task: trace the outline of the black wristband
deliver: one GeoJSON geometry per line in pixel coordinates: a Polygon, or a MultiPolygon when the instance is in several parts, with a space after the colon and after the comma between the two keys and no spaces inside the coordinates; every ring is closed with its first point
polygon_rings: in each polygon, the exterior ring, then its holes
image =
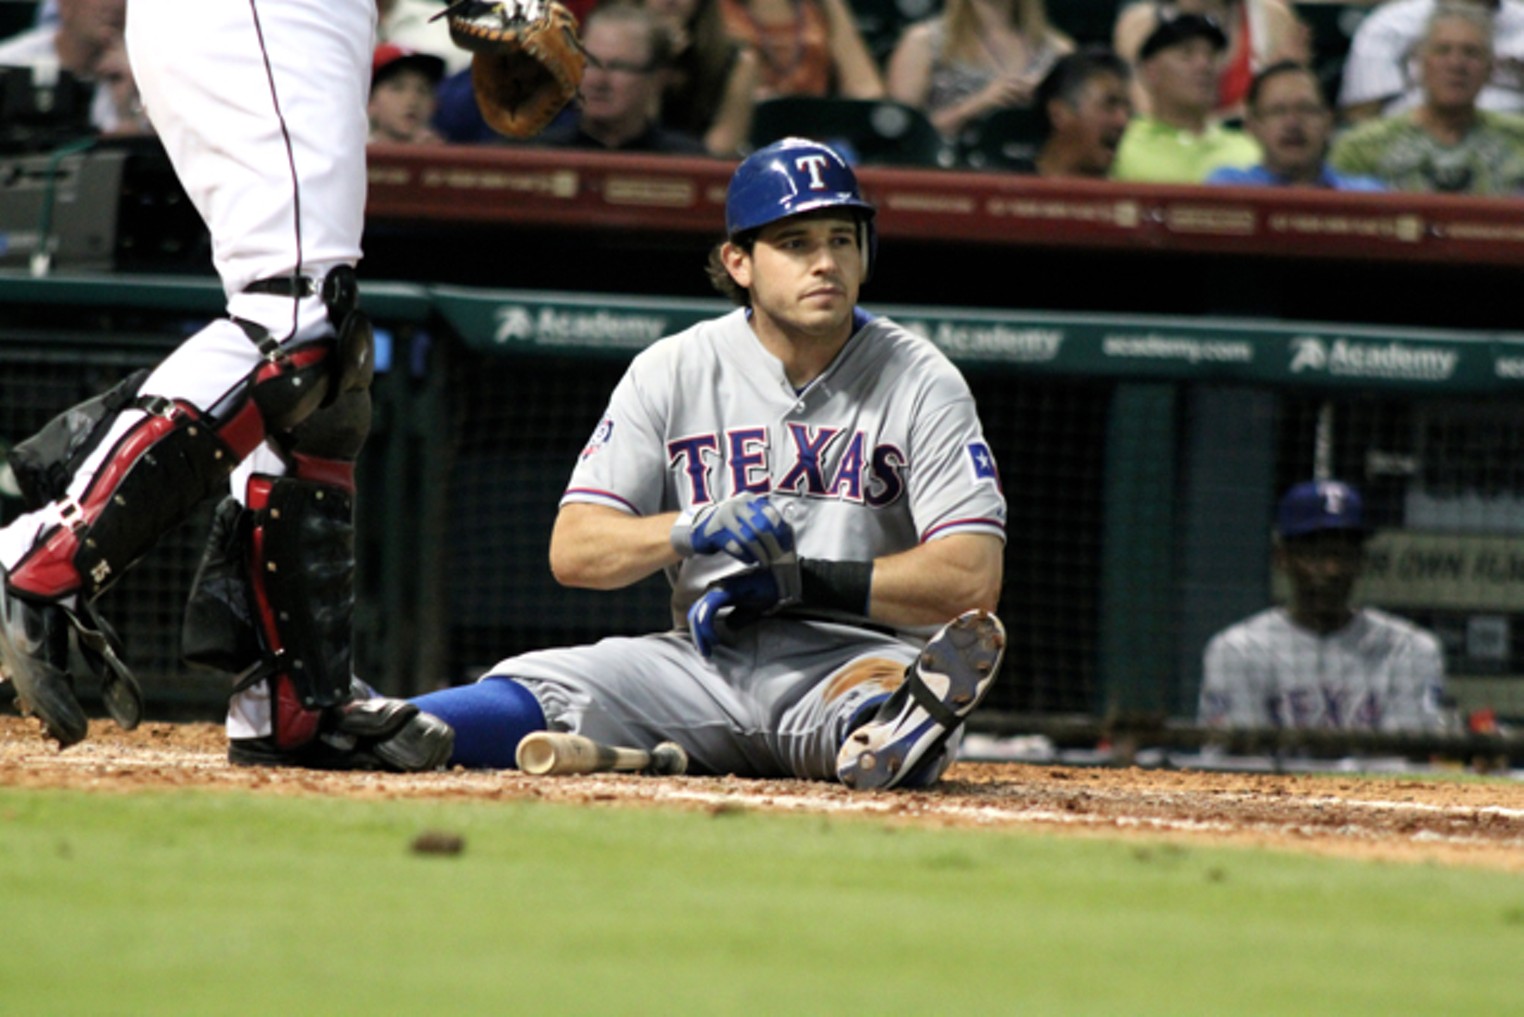
{"type": "Polygon", "coordinates": [[[869,613],[873,562],[820,560],[803,558],[800,562],[801,582],[801,601],[803,606],[841,611],[866,617],[869,613]]]}

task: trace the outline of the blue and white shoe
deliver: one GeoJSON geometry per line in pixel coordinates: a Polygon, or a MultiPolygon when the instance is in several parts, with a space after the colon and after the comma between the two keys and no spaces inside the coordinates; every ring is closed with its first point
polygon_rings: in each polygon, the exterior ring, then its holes
{"type": "Polygon", "coordinates": [[[946,625],[928,642],[916,662],[907,669],[905,681],[865,724],[850,733],[837,756],[837,778],[848,787],[864,790],[929,784],[952,760],[939,758],[947,741],[983,698],[997,676],[1005,645],[1004,626],[994,614],[972,609],[946,625]],[[940,769],[917,765],[935,760],[943,763],[940,769]]]}

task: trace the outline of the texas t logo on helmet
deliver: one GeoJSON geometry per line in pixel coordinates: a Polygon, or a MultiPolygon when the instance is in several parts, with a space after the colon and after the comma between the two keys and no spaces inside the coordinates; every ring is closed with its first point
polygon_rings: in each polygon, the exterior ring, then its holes
{"type": "Polygon", "coordinates": [[[826,190],[826,183],[823,176],[823,171],[828,162],[827,158],[822,155],[806,155],[798,158],[795,162],[796,168],[808,174],[810,181],[809,186],[811,190],[826,190]]]}
{"type": "Polygon", "coordinates": [[[782,219],[822,209],[843,208],[856,218],[859,225],[859,244],[863,254],[865,280],[876,252],[875,207],[863,198],[854,171],[839,153],[823,143],[801,138],[784,138],[752,153],[736,170],[728,188],[726,206],[726,234],[731,240],[782,219]]]}

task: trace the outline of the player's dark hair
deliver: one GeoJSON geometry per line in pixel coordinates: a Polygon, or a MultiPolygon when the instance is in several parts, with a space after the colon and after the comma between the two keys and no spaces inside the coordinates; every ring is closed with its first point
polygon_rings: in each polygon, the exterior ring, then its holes
{"type": "MultiPolygon", "coordinates": [[[[736,305],[742,307],[749,306],[750,300],[749,290],[736,283],[726,267],[721,253],[726,242],[722,241],[714,245],[710,250],[706,264],[705,271],[713,288],[736,305]]],[[[753,250],[756,238],[756,231],[739,234],[730,241],[748,253],[753,250]]]]}
{"type": "Polygon", "coordinates": [[[1289,59],[1276,62],[1260,70],[1252,79],[1245,97],[1246,106],[1251,112],[1257,108],[1259,99],[1267,82],[1278,76],[1295,73],[1305,74],[1312,77],[1320,97],[1326,106],[1329,102],[1322,83],[1316,73],[1307,65],[1298,61],[1289,59]]]}
{"type": "Polygon", "coordinates": [[[1056,99],[1075,105],[1089,80],[1104,74],[1113,75],[1125,83],[1130,80],[1131,72],[1128,63],[1108,47],[1101,46],[1090,46],[1068,54],[1056,61],[1036,88],[1033,99],[1033,107],[1043,135],[1051,133],[1052,125],[1048,110],[1049,104],[1056,99]]]}
{"type": "MultiPolygon", "coordinates": [[[[738,285],[730,274],[724,263],[722,252],[725,241],[721,241],[711,248],[705,266],[705,272],[713,288],[738,306],[750,306],[749,290],[738,285]]],[[[868,221],[868,216],[859,210],[828,207],[798,214],[802,217],[828,216],[848,212],[855,223],[861,224],[868,221]]],[[[748,254],[752,253],[762,228],[740,231],[730,238],[730,242],[748,254]]],[[[859,229],[859,247],[863,244],[863,230],[859,229]]],[[[864,258],[868,258],[868,252],[864,249],[864,258]]]]}

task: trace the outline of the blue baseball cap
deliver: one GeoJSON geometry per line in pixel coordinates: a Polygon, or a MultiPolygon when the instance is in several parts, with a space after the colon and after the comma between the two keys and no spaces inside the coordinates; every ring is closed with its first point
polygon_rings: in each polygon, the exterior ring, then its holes
{"type": "Polygon", "coordinates": [[[1301,482],[1288,490],[1279,502],[1276,515],[1276,533],[1282,537],[1295,537],[1317,532],[1337,530],[1365,533],[1363,498],[1350,484],[1335,480],[1301,482]]]}

